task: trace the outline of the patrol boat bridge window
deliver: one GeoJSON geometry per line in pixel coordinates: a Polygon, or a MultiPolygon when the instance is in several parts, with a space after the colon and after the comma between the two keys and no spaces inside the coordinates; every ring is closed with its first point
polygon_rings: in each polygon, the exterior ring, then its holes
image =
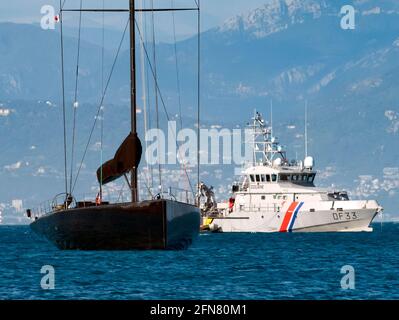
{"type": "Polygon", "coordinates": [[[293,183],[297,183],[312,184],[314,180],[315,176],[315,174],[313,173],[311,174],[279,174],[279,181],[283,182],[287,182],[292,181],[293,183]]]}
{"type": "Polygon", "coordinates": [[[286,181],[290,180],[290,175],[286,174],[280,174],[279,179],[281,181],[286,181]]]}
{"type": "Polygon", "coordinates": [[[248,176],[249,181],[252,182],[272,182],[270,181],[276,182],[277,180],[277,175],[271,175],[267,174],[255,175],[252,174],[248,176]]]}

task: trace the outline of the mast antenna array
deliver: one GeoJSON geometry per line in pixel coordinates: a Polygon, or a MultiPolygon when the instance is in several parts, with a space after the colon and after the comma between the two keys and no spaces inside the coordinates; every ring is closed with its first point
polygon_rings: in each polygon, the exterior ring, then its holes
{"type": "Polygon", "coordinates": [[[306,99],[305,104],[305,158],[308,157],[308,127],[307,129],[308,123],[308,102],[306,99]]]}

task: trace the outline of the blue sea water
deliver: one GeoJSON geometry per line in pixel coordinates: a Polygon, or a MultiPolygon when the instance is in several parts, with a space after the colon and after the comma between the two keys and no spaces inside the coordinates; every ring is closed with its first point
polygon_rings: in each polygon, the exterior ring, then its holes
{"type": "Polygon", "coordinates": [[[382,225],[374,224],[374,233],[316,234],[205,234],[200,236],[191,248],[184,251],[84,252],[80,251],[60,251],[31,232],[28,226],[0,226],[0,299],[278,299],[399,299],[399,224],[387,223],[382,225]],[[44,264],[55,267],[55,290],[41,290],[40,282],[43,275],[39,272],[44,264]],[[345,290],[341,288],[341,268],[346,265],[352,265],[355,271],[355,290],[345,290]]]}

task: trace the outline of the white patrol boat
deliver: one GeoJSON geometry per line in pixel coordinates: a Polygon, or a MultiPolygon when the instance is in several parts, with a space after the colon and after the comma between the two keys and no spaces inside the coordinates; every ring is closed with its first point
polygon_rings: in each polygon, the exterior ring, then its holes
{"type": "Polygon", "coordinates": [[[207,199],[202,211],[204,219],[202,229],[206,230],[224,232],[349,232],[372,231],[370,225],[376,215],[384,209],[374,200],[350,200],[346,191],[330,191],[315,187],[314,183],[316,175],[313,158],[306,155],[305,161],[288,161],[286,153],[273,134],[272,126],[267,126],[260,113],[256,113],[253,119],[253,163],[242,172],[241,182],[233,185],[232,190],[233,195],[228,202],[217,204],[212,190],[201,184],[201,192],[207,199]]]}

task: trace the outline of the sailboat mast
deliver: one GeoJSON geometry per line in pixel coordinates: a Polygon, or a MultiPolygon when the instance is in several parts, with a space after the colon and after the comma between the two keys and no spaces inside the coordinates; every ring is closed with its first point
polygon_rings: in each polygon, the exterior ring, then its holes
{"type": "MultiPolygon", "coordinates": [[[[137,135],[137,120],[136,116],[137,114],[136,110],[137,106],[137,102],[136,95],[137,97],[136,78],[136,44],[135,21],[135,0],[129,0],[130,24],[130,49],[131,85],[131,132],[133,135],[137,135]]],[[[131,184],[132,202],[138,202],[138,191],[137,172],[137,168],[133,168],[131,175],[131,184]]]]}

